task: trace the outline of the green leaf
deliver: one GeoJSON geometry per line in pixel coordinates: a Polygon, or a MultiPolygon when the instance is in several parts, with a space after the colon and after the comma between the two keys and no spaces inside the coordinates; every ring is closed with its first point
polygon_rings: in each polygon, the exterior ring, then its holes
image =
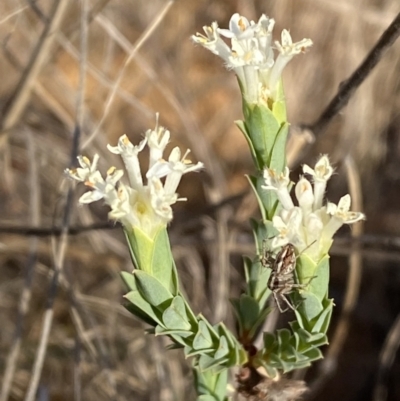
{"type": "Polygon", "coordinates": [[[135,267],[135,268],[139,268],[139,264],[136,258],[134,250],[133,245],[131,242],[130,235],[126,229],[123,229],[124,234],[128,245],[128,247],[132,262],[135,267]]]}
{"type": "Polygon", "coordinates": [[[193,341],[193,348],[196,350],[212,348],[213,343],[210,332],[205,322],[203,321],[199,321],[198,331],[193,341]]]}
{"type": "MultiPolygon", "coordinates": [[[[303,300],[300,304],[296,311],[302,314],[309,323],[311,321],[321,313],[323,309],[322,305],[320,301],[314,294],[310,293],[302,293],[301,297],[302,295],[303,300]]],[[[296,315],[297,317],[297,312],[296,315]]]]}
{"type": "Polygon", "coordinates": [[[272,221],[273,218],[277,213],[281,205],[278,198],[276,191],[264,189],[265,181],[261,175],[257,177],[256,188],[257,193],[258,192],[259,196],[262,201],[266,216],[266,220],[272,221]]]}
{"type": "Polygon", "coordinates": [[[317,265],[314,260],[312,260],[307,254],[303,253],[297,257],[296,264],[296,276],[299,283],[304,285],[307,284],[307,292],[312,292],[310,289],[311,284],[318,278],[316,275],[317,265]]]}
{"type": "Polygon", "coordinates": [[[160,307],[166,302],[173,298],[172,294],[160,283],[160,281],[143,271],[139,270],[135,270],[134,275],[136,279],[137,286],[139,291],[145,300],[153,306],[160,307]]]}
{"type": "Polygon", "coordinates": [[[172,301],[171,305],[164,311],[163,316],[163,320],[165,327],[170,329],[183,330],[190,330],[192,325],[188,322],[188,318],[186,313],[185,304],[181,296],[176,296],[172,301]]]}
{"type": "Polygon", "coordinates": [[[216,352],[214,355],[215,360],[216,359],[219,359],[229,354],[229,349],[228,342],[225,336],[221,336],[217,351],[216,352]]]}
{"type": "Polygon", "coordinates": [[[280,173],[283,172],[286,165],[286,151],[287,137],[289,130],[289,124],[285,123],[280,129],[276,137],[273,148],[272,147],[271,158],[269,168],[273,169],[280,173]]]}
{"type": "Polygon", "coordinates": [[[128,288],[130,290],[135,290],[137,289],[134,276],[132,274],[125,271],[123,271],[119,274],[121,274],[121,277],[128,288]]]}
{"type": "Polygon", "coordinates": [[[253,176],[245,175],[252,189],[258,203],[260,212],[261,212],[262,218],[263,221],[267,220],[267,216],[265,211],[263,199],[262,199],[257,187],[257,178],[253,176]]]}
{"type": "Polygon", "coordinates": [[[202,356],[200,355],[210,354],[210,355],[215,352],[215,349],[213,348],[196,350],[189,346],[185,347],[185,357],[187,358],[199,355],[202,356]]]}
{"type": "Polygon", "coordinates": [[[181,296],[184,303],[186,307],[186,311],[188,318],[189,324],[190,322],[192,326],[197,325],[197,319],[190,307],[190,306],[184,296],[183,297],[181,293],[179,295],[181,296]]]}
{"type": "Polygon", "coordinates": [[[284,92],[283,87],[282,80],[280,80],[277,92],[277,95],[274,97],[279,100],[274,101],[272,105],[272,112],[275,117],[280,124],[287,122],[286,108],[286,104],[284,92]]]}
{"type": "Polygon", "coordinates": [[[259,162],[260,170],[269,165],[271,152],[278,132],[280,128],[280,124],[269,108],[263,104],[248,105],[245,109],[245,127],[251,142],[252,143],[259,162]]]}
{"type": "Polygon", "coordinates": [[[310,362],[320,359],[323,357],[322,352],[317,348],[313,348],[311,349],[304,354],[308,357],[308,358],[310,362]]]}
{"type": "Polygon", "coordinates": [[[173,258],[171,253],[171,249],[168,236],[167,230],[168,229],[164,228],[159,230],[154,239],[153,255],[151,263],[151,267],[152,275],[158,279],[173,295],[177,295],[178,290],[177,285],[177,280],[175,276],[173,281],[174,269],[175,267],[173,258]]]}
{"type": "Polygon", "coordinates": [[[247,132],[245,124],[242,120],[238,120],[234,122],[243,134],[249,146],[250,153],[252,157],[257,169],[261,169],[262,168],[257,158],[257,155],[250,137],[248,133],[247,132]]]}
{"type": "Polygon", "coordinates": [[[155,336],[164,335],[176,335],[185,339],[186,338],[188,338],[194,334],[191,331],[187,330],[171,329],[165,328],[159,325],[155,327],[155,336]]]}
{"type": "MultiPolygon", "coordinates": [[[[292,341],[292,345],[296,348],[294,349],[298,349],[300,344],[301,340],[299,333],[292,328],[293,332],[293,335],[291,341],[292,341]]],[[[301,330],[300,328],[299,330],[301,330]]]]}
{"type": "Polygon", "coordinates": [[[209,332],[213,339],[218,340],[219,340],[219,337],[218,332],[208,321],[204,316],[200,313],[196,319],[205,323],[209,331],[209,332]]]}
{"type": "Polygon", "coordinates": [[[255,299],[245,294],[242,294],[239,300],[239,309],[240,319],[244,330],[249,331],[251,330],[258,318],[260,310],[258,303],[255,299]]]}
{"type": "Polygon", "coordinates": [[[219,401],[225,401],[227,400],[226,396],[227,388],[228,375],[228,371],[229,370],[225,369],[221,371],[216,375],[217,377],[214,386],[214,393],[216,394],[219,401]]]}
{"type": "Polygon", "coordinates": [[[194,376],[196,389],[199,396],[198,400],[205,401],[212,401],[208,398],[199,398],[205,396],[211,396],[214,401],[227,401],[226,394],[227,390],[228,370],[224,369],[217,373],[211,370],[204,372],[199,371],[199,369],[194,369],[194,376]]]}
{"type": "Polygon", "coordinates": [[[258,303],[261,310],[264,306],[266,301],[270,295],[270,291],[267,286],[268,280],[271,273],[271,270],[262,266],[258,257],[253,262],[248,258],[244,259],[246,273],[247,289],[247,295],[255,299],[258,303]]]}
{"type": "Polygon", "coordinates": [[[237,343],[237,341],[233,334],[227,329],[223,322],[220,322],[216,327],[216,329],[218,337],[222,337],[223,336],[227,339],[229,348],[233,348],[236,347],[237,343]]]}
{"type": "Polygon", "coordinates": [[[145,271],[151,274],[151,262],[153,249],[154,245],[154,241],[149,237],[143,231],[136,227],[131,231],[125,231],[126,236],[131,255],[137,269],[145,271]]]}
{"type": "Polygon", "coordinates": [[[125,306],[129,311],[141,319],[148,323],[152,325],[159,324],[163,324],[160,318],[149,303],[143,298],[139,291],[133,290],[123,296],[132,304],[125,306]]]}
{"type": "Polygon", "coordinates": [[[266,308],[260,311],[260,306],[258,302],[252,297],[246,294],[242,294],[240,298],[231,300],[232,305],[233,305],[238,319],[239,325],[240,336],[244,335],[250,340],[251,340],[260,326],[264,322],[266,317],[270,312],[272,308],[266,308]]]}
{"type": "Polygon", "coordinates": [[[228,358],[224,358],[216,359],[209,356],[205,354],[204,354],[199,357],[198,364],[198,366],[201,371],[206,371],[212,368],[214,368],[220,365],[222,365],[228,361],[228,358]]]}
{"type": "Polygon", "coordinates": [[[333,301],[331,300],[326,300],[326,301],[322,303],[322,305],[324,309],[323,310],[316,320],[312,328],[312,333],[320,332],[325,334],[327,331],[329,326],[332,313],[333,309],[333,301]]]}
{"type": "Polygon", "coordinates": [[[293,371],[293,367],[294,367],[292,363],[288,363],[282,359],[280,361],[283,372],[283,373],[287,373],[291,371],[292,369],[293,371]]]}
{"type": "Polygon", "coordinates": [[[282,329],[277,331],[277,338],[279,347],[283,348],[287,348],[289,345],[290,340],[291,338],[291,334],[289,330],[287,329],[282,329]]]}
{"type": "Polygon", "coordinates": [[[275,344],[275,335],[269,332],[264,332],[263,336],[264,350],[264,351],[269,352],[274,348],[275,344]]]}
{"type": "Polygon", "coordinates": [[[254,338],[258,328],[263,324],[266,318],[273,309],[270,307],[265,307],[261,312],[257,320],[254,324],[249,334],[250,338],[254,338]]]}
{"type": "Polygon", "coordinates": [[[135,261],[136,268],[141,270],[158,279],[173,295],[177,295],[178,291],[178,280],[176,270],[172,256],[169,242],[167,230],[165,226],[161,227],[152,239],[140,229],[136,227],[130,232],[126,232],[126,235],[132,257],[135,261]]]}
{"type": "Polygon", "coordinates": [[[303,254],[298,257],[296,267],[296,273],[300,284],[308,284],[304,292],[314,294],[320,302],[325,298],[328,291],[329,279],[329,256],[327,255],[320,260],[317,265],[307,254],[303,254]]]}

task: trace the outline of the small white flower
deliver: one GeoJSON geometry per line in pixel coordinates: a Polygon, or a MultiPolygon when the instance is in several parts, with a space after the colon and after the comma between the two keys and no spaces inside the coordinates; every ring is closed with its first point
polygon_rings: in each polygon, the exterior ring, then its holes
{"type": "Polygon", "coordinates": [[[254,32],[256,27],[254,23],[250,24],[246,17],[241,16],[237,13],[232,15],[229,24],[229,29],[222,29],[218,28],[218,33],[228,38],[235,38],[238,40],[246,40],[254,38],[254,32]]]}
{"type": "Polygon", "coordinates": [[[273,169],[266,168],[263,173],[265,184],[262,188],[266,190],[272,190],[277,192],[277,195],[284,209],[288,210],[293,208],[294,206],[292,199],[291,199],[288,187],[290,182],[288,166],[287,168],[286,166],[284,172],[278,173],[273,169]]]}
{"type": "Polygon", "coordinates": [[[303,172],[312,176],[313,176],[314,181],[320,181],[327,182],[331,177],[334,171],[334,170],[331,164],[327,155],[322,155],[319,159],[315,165],[314,169],[305,164],[303,166],[303,172]]]}
{"type": "Polygon", "coordinates": [[[275,21],[264,15],[261,16],[258,22],[250,21],[236,13],[231,18],[228,29],[220,29],[215,21],[210,27],[204,27],[205,35],[197,34],[192,37],[193,41],[205,47],[224,60],[228,69],[233,69],[240,80],[247,103],[256,103],[260,101],[267,101],[269,97],[276,101],[278,85],[283,69],[293,56],[303,51],[312,44],[311,40],[305,39],[294,44],[287,29],[282,32],[282,43],[276,42],[276,46],[280,54],[275,61],[273,48],[271,44],[272,40],[272,33],[275,21]],[[225,37],[231,41],[231,48],[220,37],[225,37]]]}
{"type": "Polygon", "coordinates": [[[99,171],[94,172],[84,183],[87,186],[93,190],[88,192],[87,192],[80,197],[79,202],[82,203],[90,203],[105,198],[108,203],[117,196],[117,192],[115,188],[117,182],[121,179],[123,175],[123,171],[115,169],[115,167],[111,167],[107,172],[106,180],[104,180],[99,171]]]}
{"type": "Polygon", "coordinates": [[[181,158],[181,152],[179,148],[175,147],[172,151],[169,157],[168,162],[164,160],[161,160],[150,168],[147,174],[147,179],[154,176],[160,178],[166,176],[165,188],[165,192],[169,194],[174,194],[179,184],[183,174],[191,172],[198,171],[204,167],[203,163],[199,162],[196,164],[192,164],[190,160],[186,158],[190,151],[191,150],[187,150],[185,154],[181,158]]]}
{"type": "Polygon", "coordinates": [[[338,205],[328,202],[326,210],[327,214],[332,216],[324,229],[324,234],[329,237],[332,237],[340,227],[344,224],[351,224],[365,219],[365,215],[363,213],[350,211],[351,202],[351,198],[349,194],[347,194],[340,199],[338,205]]]}
{"type": "Polygon", "coordinates": [[[302,227],[303,215],[301,209],[297,207],[293,207],[290,211],[284,210],[280,214],[273,217],[273,223],[274,227],[278,230],[278,236],[273,239],[272,243],[272,247],[275,248],[280,247],[288,243],[292,244],[300,249],[305,248],[305,242],[302,237],[298,235],[302,227]]]}
{"type": "Polygon", "coordinates": [[[171,205],[185,198],[178,198],[176,191],[182,175],[203,168],[203,163],[192,164],[187,158],[188,150],[182,157],[179,148],[174,148],[166,162],[163,158],[163,153],[170,139],[169,131],[159,126],[157,121],[156,129],[146,131],[146,136],[138,146],[134,146],[125,135],[120,137],[116,147],[108,145],[110,152],[121,155],[128,173],[129,185],[120,182],[124,172],[113,167],[108,170],[105,180],[97,168],[99,156],[95,155],[92,163],[87,157],[78,156],[80,167],[75,169],[66,169],[66,173],[72,178],[85,184],[92,190],[82,195],[80,199],[80,203],[90,203],[102,199],[112,209],[109,213],[110,218],[121,222],[129,232],[135,227],[140,229],[151,238],[157,233],[160,228],[167,225],[172,219],[173,215],[171,205]],[[150,150],[150,168],[146,174],[147,184],[144,184],[138,156],[147,144],[150,150]]]}
{"type": "Polygon", "coordinates": [[[138,156],[138,155],[144,148],[148,139],[143,139],[138,146],[135,146],[131,143],[126,135],[122,135],[118,141],[118,145],[114,147],[110,145],[107,145],[108,150],[112,153],[121,155],[124,162],[125,167],[128,173],[129,178],[132,188],[140,188],[143,184],[138,156]]]}
{"type": "Polygon", "coordinates": [[[150,149],[149,169],[162,158],[163,153],[166,147],[169,142],[170,136],[170,132],[163,127],[159,126],[157,120],[156,128],[153,130],[150,129],[146,131],[145,135],[148,141],[148,145],[150,149]]]}
{"type": "Polygon", "coordinates": [[[170,206],[176,202],[178,198],[177,194],[170,194],[166,193],[164,186],[162,184],[161,180],[155,177],[152,177],[149,184],[150,191],[151,197],[151,203],[154,210],[156,214],[167,221],[172,220],[172,209],[170,206]]]}
{"type": "Polygon", "coordinates": [[[318,209],[322,207],[324,197],[326,188],[327,182],[331,177],[334,171],[332,166],[327,155],[322,155],[316,164],[314,169],[313,169],[307,165],[303,165],[303,172],[312,176],[314,184],[314,197],[315,195],[314,204],[314,209],[318,209]]]}
{"type": "Polygon", "coordinates": [[[231,50],[225,43],[221,38],[218,32],[218,23],[214,22],[209,26],[204,26],[203,29],[206,35],[207,36],[201,35],[203,34],[198,33],[192,36],[192,40],[206,48],[227,62],[231,54],[231,50]]]}
{"type": "Polygon", "coordinates": [[[309,181],[303,177],[301,177],[295,187],[295,194],[299,204],[303,211],[304,215],[308,215],[312,211],[312,207],[314,202],[314,195],[312,187],[309,181]]]}
{"type": "Polygon", "coordinates": [[[83,182],[88,181],[92,175],[97,173],[97,166],[99,158],[99,154],[95,154],[92,162],[86,157],[82,156],[78,156],[78,162],[81,167],[73,169],[66,169],[65,172],[67,174],[72,178],[78,181],[83,182]]]}
{"type": "Polygon", "coordinates": [[[362,219],[363,214],[349,211],[351,204],[351,198],[349,194],[347,194],[340,199],[338,205],[329,202],[327,205],[327,213],[333,216],[344,223],[353,223],[362,219]]]}

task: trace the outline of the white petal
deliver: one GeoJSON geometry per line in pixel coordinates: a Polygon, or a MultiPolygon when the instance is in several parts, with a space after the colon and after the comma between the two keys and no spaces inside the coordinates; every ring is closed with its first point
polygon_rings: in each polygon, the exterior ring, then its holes
{"type": "Polygon", "coordinates": [[[98,191],[94,190],[95,191],[89,191],[85,193],[80,197],[79,202],[85,204],[91,203],[99,200],[103,198],[104,196],[104,194],[98,191]]]}
{"type": "Polygon", "coordinates": [[[296,197],[298,201],[300,206],[303,210],[303,212],[307,212],[307,213],[311,212],[313,203],[314,203],[314,196],[312,187],[309,181],[303,177],[298,181],[296,185],[295,190],[296,197]]]}

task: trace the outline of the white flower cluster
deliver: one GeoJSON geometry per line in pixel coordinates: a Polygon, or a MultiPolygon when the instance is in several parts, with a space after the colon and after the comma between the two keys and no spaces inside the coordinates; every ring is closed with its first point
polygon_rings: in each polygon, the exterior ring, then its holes
{"type": "Polygon", "coordinates": [[[313,260],[317,262],[328,252],[332,242],[332,238],[336,231],[344,224],[351,224],[366,218],[363,213],[350,211],[351,201],[350,195],[343,196],[337,205],[329,202],[325,205],[323,204],[326,185],[333,173],[333,169],[327,156],[323,155],[318,161],[313,169],[307,165],[303,165],[303,172],[313,178],[313,186],[303,175],[295,186],[295,193],[299,206],[295,206],[290,196],[289,189],[289,170],[287,166],[283,174],[277,174],[274,170],[264,169],[265,185],[263,189],[276,191],[279,200],[282,206],[281,212],[273,217],[273,224],[279,233],[272,241],[272,248],[280,247],[288,243],[293,244],[299,252],[304,252],[313,260]]]}
{"type": "Polygon", "coordinates": [[[120,221],[128,231],[135,227],[139,228],[151,238],[155,235],[159,228],[168,224],[173,218],[171,205],[186,198],[178,198],[176,191],[183,174],[203,168],[203,163],[192,164],[187,158],[189,150],[182,156],[179,148],[175,147],[171,152],[167,162],[162,158],[165,148],[169,142],[170,132],[157,124],[156,129],[147,131],[143,140],[136,147],[131,143],[126,135],[120,136],[117,147],[107,146],[110,152],[121,155],[129,178],[129,186],[119,181],[125,172],[112,167],[108,170],[105,180],[97,168],[99,156],[95,155],[92,162],[86,157],[78,156],[80,168],[66,170],[67,175],[78,181],[82,182],[92,190],[82,195],[79,201],[83,203],[90,203],[102,199],[111,207],[109,218],[120,221]],[[144,185],[138,156],[147,144],[150,151],[150,157],[149,168],[146,174],[147,185],[144,185]],[[160,178],[165,178],[164,183],[160,178]]]}
{"type": "Polygon", "coordinates": [[[236,13],[230,18],[229,29],[220,29],[215,21],[211,26],[203,27],[206,36],[198,33],[192,37],[193,41],[203,46],[223,59],[229,69],[233,69],[238,77],[242,86],[247,103],[256,103],[261,99],[266,101],[270,98],[276,100],[279,81],[283,70],[286,65],[293,57],[312,45],[312,40],[304,39],[294,44],[288,30],[283,30],[281,36],[281,42],[275,41],[275,48],[280,52],[275,61],[272,43],[272,33],[275,21],[263,14],[257,23],[250,21],[236,13]],[[224,41],[221,36],[231,40],[231,49],[224,41]]]}

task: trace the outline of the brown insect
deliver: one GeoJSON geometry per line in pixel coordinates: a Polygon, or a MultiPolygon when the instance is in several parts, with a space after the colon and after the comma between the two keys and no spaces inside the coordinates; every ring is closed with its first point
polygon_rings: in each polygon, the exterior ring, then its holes
{"type": "Polygon", "coordinates": [[[293,311],[296,309],[292,304],[287,297],[288,294],[292,293],[294,289],[301,289],[307,287],[309,283],[305,284],[299,284],[295,283],[295,274],[296,260],[295,247],[290,243],[283,246],[282,248],[274,258],[269,251],[264,250],[261,259],[261,264],[265,267],[269,267],[272,271],[267,284],[268,288],[272,291],[274,298],[280,312],[282,313],[286,312],[290,307],[293,311]],[[281,301],[287,304],[287,308],[282,308],[281,301]]]}

